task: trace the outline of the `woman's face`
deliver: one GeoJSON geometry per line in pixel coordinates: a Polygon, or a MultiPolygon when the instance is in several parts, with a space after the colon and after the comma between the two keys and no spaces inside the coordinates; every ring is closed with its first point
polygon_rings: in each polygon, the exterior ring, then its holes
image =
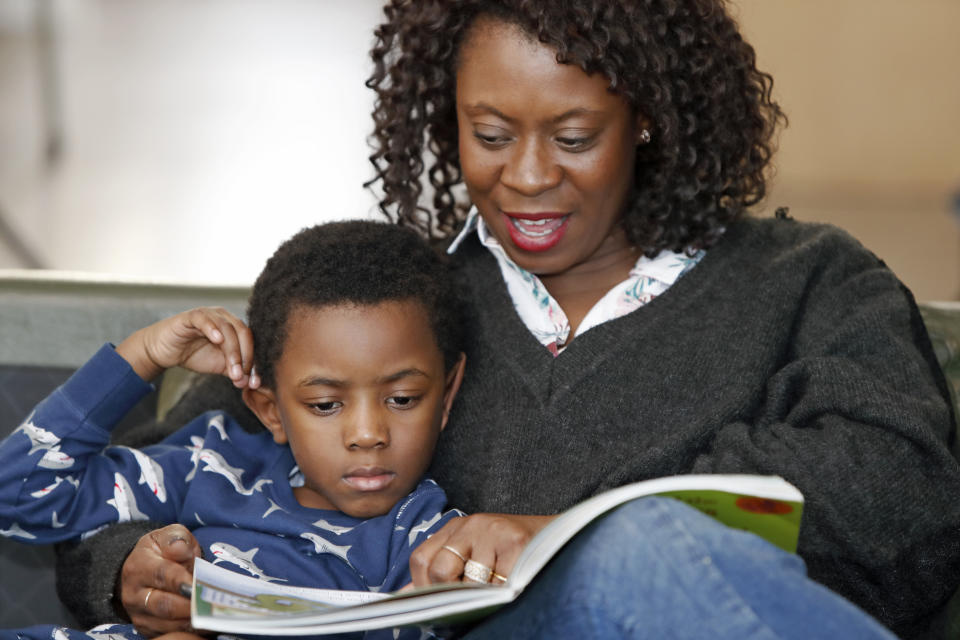
{"type": "Polygon", "coordinates": [[[575,268],[589,268],[591,263],[630,245],[619,223],[633,182],[635,150],[642,124],[624,98],[607,90],[608,82],[602,75],[587,75],[578,67],[556,63],[556,51],[527,37],[517,26],[482,17],[472,27],[461,48],[456,88],[460,162],[469,195],[486,224],[511,258],[522,268],[540,275],[559,275],[575,268]]]}

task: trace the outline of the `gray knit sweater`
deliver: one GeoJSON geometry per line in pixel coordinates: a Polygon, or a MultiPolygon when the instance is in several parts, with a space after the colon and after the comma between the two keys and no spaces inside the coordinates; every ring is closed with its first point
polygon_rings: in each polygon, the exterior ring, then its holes
{"type": "MultiPolygon", "coordinates": [[[[557,359],[535,340],[517,316],[492,256],[473,238],[455,253],[456,273],[468,304],[470,342],[465,380],[431,470],[455,506],[470,512],[556,513],[593,494],[632,481],[670,474],[724,472],[779,474],[800,488],[807,497],[799,549],[812,577],[849,598],[901,634],[914,635],[925,619],[960,584],[960,469],[945,445],[954,427],[947,392],[912,297],[884,265],[849,236],[835,228],[775,219],[736,222],[698,265],[649,305],[578,335],[557,359]]],[[[76,553],[91,553],[107,575],[113,575],[131,541],[142,529],[97,535],[76,553]]],[[[102,617],[109,590],[105,577],[97,584],[73,571],[87,592],[85,600],[71,603],[82,613],[102,617]]]]}

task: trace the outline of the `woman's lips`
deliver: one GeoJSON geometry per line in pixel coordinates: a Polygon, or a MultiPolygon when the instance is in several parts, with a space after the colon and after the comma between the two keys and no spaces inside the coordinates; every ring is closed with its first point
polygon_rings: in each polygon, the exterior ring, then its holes
{"type": "Polygon", "coordinates": [[[375,468],[361,468],[352,470],[343,475],[343,481],[353,489],[364,492],[370,492],[383,490],[390,485],[396,476],[396,473],[377,467],[375,468]]]}
{"type": "Polygon", "coordinates": [[[545,251],[556,245],[562,238],[568,225],[569,215],[556,212],[524,213],[512,212],[502,212],[505,218],[507,230],[514,245],[523,251],[538,252],[545,251]]]}

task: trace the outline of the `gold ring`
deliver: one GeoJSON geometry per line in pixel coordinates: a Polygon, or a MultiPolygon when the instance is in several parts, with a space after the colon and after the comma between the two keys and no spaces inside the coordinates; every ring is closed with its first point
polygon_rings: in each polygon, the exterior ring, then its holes
{"type": "Polygon", "coordinates": [[[479,583],[488,583],[494,571],[489,567],[471,559],[466,562],[463,575],[467,579],[479,583]]]}
{"type": "Polygon", "coordinates": [[[154,588],[149,588],[147,593],[145,597],[144,606],[145,609],[149,608],[148,607],[149,600],[154,590],[154,588]]]}
{"type": "Polygon", "coordinates": [[[505,582],[507,581],[507,577],[503,576],[500,574],[492,570],[491,575],[491,581],[494,579],[501,580],[499,581],[505,582]]]}
{"type": "Polygon", "coordinates": [[[449,551],[455,555],[465,563],[467,562],[467,559],[458,551],[454,548],[445,544],[442,549],[449,551]]]}

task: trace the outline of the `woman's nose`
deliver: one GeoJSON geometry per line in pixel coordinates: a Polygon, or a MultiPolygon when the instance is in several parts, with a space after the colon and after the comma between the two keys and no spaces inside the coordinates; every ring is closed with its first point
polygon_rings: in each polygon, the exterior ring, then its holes
{"type": "Polygon", "coordinates": [[[359,408],[353,414],[344,429],[344,445],[350,449],[359,449],[382,448],[389,446],[390,440],[388,427],[380,412],[373,408],[359,408]]]}
{"type": "Polygon", "coordinates": [[[500,182],[505,186],[525,196],[536,196],[558,185],[563,177],[563,171],[557,162],[547,142],[532,138],[518,142],[513,149],[501,171],[500,182]]]}

